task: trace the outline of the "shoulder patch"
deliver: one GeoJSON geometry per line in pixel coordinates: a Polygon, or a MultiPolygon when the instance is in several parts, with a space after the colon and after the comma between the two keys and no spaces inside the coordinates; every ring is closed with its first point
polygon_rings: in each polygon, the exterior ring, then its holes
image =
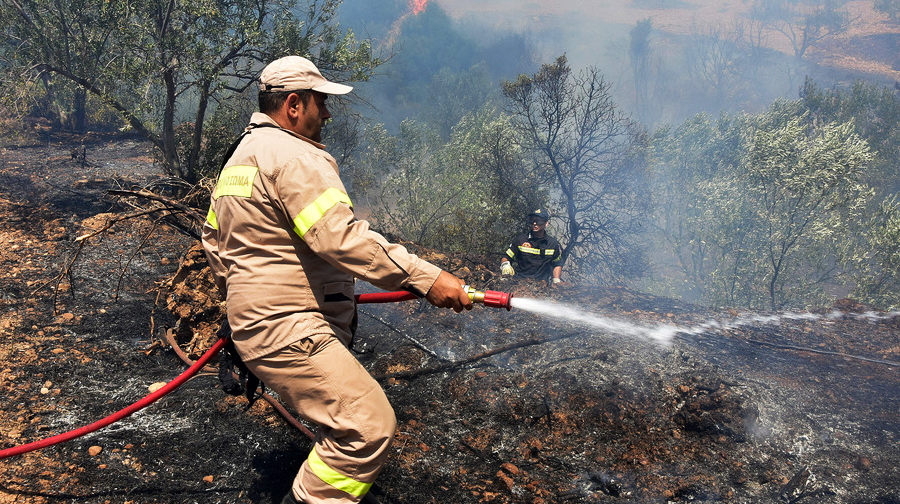
{"type": "Polygon", "coordinates": [[[216,198],[223,196],[234,196],[247,198],[251,197],[254,180],[259,170],[257,166],[235,165],[224,168],[219,176],[216,186],[215,193],[216,198]]]}

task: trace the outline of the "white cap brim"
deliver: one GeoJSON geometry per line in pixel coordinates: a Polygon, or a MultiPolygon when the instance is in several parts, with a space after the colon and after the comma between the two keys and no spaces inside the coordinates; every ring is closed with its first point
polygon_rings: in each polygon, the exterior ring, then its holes
{"type": "Polygon", "coordinates": [[[343,95],[348,93],[352,91],[353,87],[347,85],[331,82],[329,82],[312,88],[312,90],[331,95],[343,95]]]}

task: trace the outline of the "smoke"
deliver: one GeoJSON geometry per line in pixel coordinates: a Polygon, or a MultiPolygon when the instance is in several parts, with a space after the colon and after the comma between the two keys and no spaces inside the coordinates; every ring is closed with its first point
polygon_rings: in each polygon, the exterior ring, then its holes
{"type": "MultiPolygon", "coordinates": [[[[734,0],[723,2],[669,2],[658,0],[637,0],[630,2],[588,2],[568,0],[523,3],[512,0],[481,2],[473,0],[361,0],[341,5],[341,23],[374,38],[376,45],[399,48],[397,61],[406,59],[406,53],[429,51],[439,53],[418,55],[415,62],[426,62],[422,68],[384,69],[394,81],[384,86],[397,93],[411,75],[424,82],[441,68],[433,68],[435,62],[445,63],[448,58],[439,52],[449,46],[457,49],[456,57],[471,54],[471,47],[457,46],[460,38],[479,44],[509,36],[523,37],[534,45],[532,55],[535,62],[547,62],[564,53],[575,70],[596,66],[615,86],[616,103],[628,110],[653,112],[643,119],[655,124],[678,122],[701,111],[717,114],[722,110],[760,110],[779,97],[794,97],[802,76],[809,75],[827,87],[835,80],[854,76],[819,67],[810,61],[799,61],[785,42],[783,34],[761,26],[751,12],[751,4],[734,0]],[[428,34],[435,46],[405,37],[403,23],[430,15],[447,16],[453,26],[429,25],[428,34]],[[642,22],[648,29],[643,72],[636,76],[629,58],[632,30],[642,22]]],[[[896,53],[882,48],[873,48],[873,52],[896,53]]],[[[846,62],[859,58],[829,58],[846,62]]],[[[855,16],[863,22],[873,16],[855,16]]],[[[463,68],[479,63],[477,58],[463,68]]],[[[798,24],[803,20],[785,18],[798,24]]]]}
{"type": "MultiPolygon", "coordinates": [[[[784,85],[784,76],[775,76],[789,63],[796,64],[795,58],[767,47],[750,26],[734,24],[747,18],[749,6],[736,0],[722,3],[637,0],[630,2],[533,2],[454,0],[396,0],[385,2],[362,1],[345,3],[341,8],[342,26],[352,26],[356,32],[372,36],[375,49],[389,48],[394,51],[370,81],[356,84],[358,92],[373,109],[364,111],[370,124],[383,124],[388,134],[395,136],[404,120],[413,119],[422,124],[420,132],[436,125],[446,138],[465,111],[477,110],[483,97],[495,99],[500,106],[507,105],[496,93],[500,80],[514,80],[519,73],[531,74],[535,69],[528,64],[547,62],[564,53],[575,73],[592,65],[613,85],[611,92],[617,109],[632,113],[648,130],[661,123],[676,123],[698,112],[752,111],[766,108],[776,96],[796,97],[797,87],[784,85]],[[633,63],[628,56],[632,41],[639,52],[633,63]],[[744,40],[755,33],[757,39],[744,40]],[[494,94],[484,91],[493,86],[494,94]],[[639,24],[644,30],[633,31],[639,24]]],[[[831,84],[820,75],[814,76],[824,89],[831,84]]],[[[671,256],[650,257],[656,266],[671,256]]],[[[652,252],[669,250],[658,246],[652,252]]],[[[623,268],[612,272],[621,275],[623,268]]]]}

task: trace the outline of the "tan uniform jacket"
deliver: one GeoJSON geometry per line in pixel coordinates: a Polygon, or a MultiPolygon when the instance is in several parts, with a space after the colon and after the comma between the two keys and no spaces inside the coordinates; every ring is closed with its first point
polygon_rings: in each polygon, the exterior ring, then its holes
{"type": "MultiPolygon", "coordinates": [[[[355,309],[353,277],[361,278],[385,290],[407,290],[423,295],[429,290],[440,272],[438,268],[370,230],[367,222],[355,218],[335,160],[321,145],[281,128],[254,128],[243,139],[220,174],[211,201],[210,211],[203,229],[202,241],[219,289],[226,295],[228,316],[235,344],[244,360],[250,360],[283,348],[311,334],[332,333],[348,343],[355,309]]],[[[254,113],[250,125],[275,124],[266,114],[254,113]]]]}

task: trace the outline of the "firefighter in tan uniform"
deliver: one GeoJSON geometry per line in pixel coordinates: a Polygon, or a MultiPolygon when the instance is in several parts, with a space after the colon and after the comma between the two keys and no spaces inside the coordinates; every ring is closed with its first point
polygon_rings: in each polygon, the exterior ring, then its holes
{"type": "Polygon", "coordinates": [[[320,425],[316,440],[283,503],[359,502],[371,486],[386,459],[396,425],[395,415],[381,387],[348,351],[355,312],[354,276],[386,290],[407,290],[423,296],[432,304],[460,311],[473,306],[460,279],[419,258],[370,229],[366,221],[356,219],[333,157],[320,145],[322,125],[330,116],[325,103],[328,95],[349,93],[351,87],[327,81],[308,59],[290,55],[270,63],[260,75],[260,112],[254,113],[243,136],[219,176],[203,232],[203,244],[220,291],[225,294],[234,345],[250,370],[306,419],[320,425]]]}

